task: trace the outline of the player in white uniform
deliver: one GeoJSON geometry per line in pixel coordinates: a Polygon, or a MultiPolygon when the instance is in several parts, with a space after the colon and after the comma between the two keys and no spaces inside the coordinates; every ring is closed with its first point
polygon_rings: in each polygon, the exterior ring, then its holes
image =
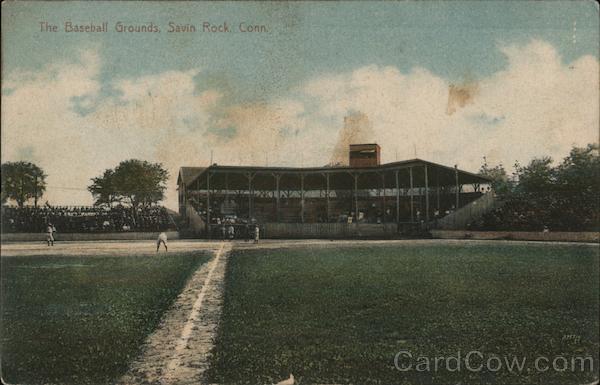
{"type": "Polygon", "coordinates": [[[167,246],[167,236],[165,232],[161,232],[158,237],[157,241],[157,245],[156,252],[158,253],[160,246],[161,242],[164,245],[165,249],[165,251],[168,251],[167,246]]]}
{"type": "Polygon", "coordinates": [[[254,243],[258,243],[259,242],[260,234],[260,230],[258,225],[255,225],[254,232],[254,243]]]}
{"type": "Polygon", "coordinates": [[[47,245],[50,246],[54,246],[54,240],[53,233],[56,232],[56,228],[51,224],[53,223],[48,223],[46,230],[47,240],[47,245]]]}

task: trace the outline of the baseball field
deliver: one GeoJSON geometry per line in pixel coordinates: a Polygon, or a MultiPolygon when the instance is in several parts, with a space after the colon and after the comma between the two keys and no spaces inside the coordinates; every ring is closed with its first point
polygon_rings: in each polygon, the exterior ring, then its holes
{"type": "Polygon", "coordinates": [[[220,242],[173,242],[168,253],[154,254],[152,243],[131,243],[59,244],[49,251],[39,246],[3,245],[2,268],[2,378],[9,383],[182,383],[185,375],[199,383],[246,384],[275,383],[294,374],[295,383],[424,384],[587,384],[598,379],[599,260],[597,245],[513,242],[431,241],[358,241],[346,242],[308,241],[229,244],[225,252],[220,242]],[[197,323],[208,312],[213,337],[203,339],[197,323]],[[165,340],[183,341],[160,357],[147,351],[169,343],[165,340]],[[200,354],[195,345],[204,345],[205,364],[186,363],[186,353],[192,359],[200,354]],[[196,271],[203,271],[196,293],[187,287],[196,271]],[[219,281],[219,264],[223,264],[223,278],[219,281]]]}
{"type": "Polygon", "coordinates": [[[56,255],[48,256],[2,257],[2,374],[5,381],[12,384],[63,383],[108,383],[128,368],[129,361],[137,354],[143,341],[157,326],[162,315],[180,292],[191,272],[209,259],[204,252],[164,256],[102,256],[84,255],[80,257],[56,255]]]}

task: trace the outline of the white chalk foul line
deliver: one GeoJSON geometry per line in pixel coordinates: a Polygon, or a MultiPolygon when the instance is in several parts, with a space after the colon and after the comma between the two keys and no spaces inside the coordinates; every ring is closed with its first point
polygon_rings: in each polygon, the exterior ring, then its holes
{"type": "Polygon", "coordinates": [[[167,371],[164,378],[168,378],[180,364],[180,354],[187,346],[192,333],[195,321],[197,320],[200,313],[205,295],[212,278],[212,276],[217,266],[225,248],[225,243],[223,243],[217,252],[212,262],[212,264],[203,284],[202,288],[194,303],[183,329],[177,345],[173,354],[173,357],[167,366],[167,371]]]}

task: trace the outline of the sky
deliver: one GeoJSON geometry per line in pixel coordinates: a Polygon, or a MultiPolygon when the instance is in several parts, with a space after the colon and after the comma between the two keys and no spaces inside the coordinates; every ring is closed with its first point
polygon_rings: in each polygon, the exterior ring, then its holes
{"type": "Polygon", "coordinates": [[[359,112],[370,121],[369,140],[381,144],[383,163],[417,157],[477,172],[485,156],[489,163],[508,166],[547,154],[559,162],[573,147],[597,142],[599,126],[599,8],[593,1],[385,2],[70,2],[6,2],[2,3],[2,162],[23,160],[35,162],[47,172],[47,191],[43,199],[58,205],[91,204],[90,179],[132,157],[162,163],[171,175],[164,205],[177,208],[176,177],[180,166],[205,166],[212,162],[233,165],[319,166],[328,163],[343,126],[344,117],[359,112]],[[108,32],[65,32],[65,22],[80,25],[108,23],[108,32]],[[116,32],[117,23],[137,26],[154,24],[161,32],[116,32]],[[196,32],[168,33],[169,23],[195,25],[196,32]],[[217,26],[226,23],[231,32],[204,32],[204,22],[217,26]],[[263,26],[262,32],[240,32],[241,24],[263,26]],[[41,21],[57,26],[57,32],[42,31],[41,21]]]}

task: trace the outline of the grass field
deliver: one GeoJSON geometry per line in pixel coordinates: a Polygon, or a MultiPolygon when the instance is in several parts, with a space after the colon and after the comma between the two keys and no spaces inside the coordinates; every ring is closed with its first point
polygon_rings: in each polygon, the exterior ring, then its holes
{"type": "Polygon", "coordinates": [[[81,256],[35,256],[2,258],[2,336],[1,351],[3,380],[9,383],[51,383],[94,384],[111,382],[126,370],[129,362],[138,352],[144,338],[156,328],[161,316],[181,290],[188,276],[201,264],[208,260],[208,254],[196,252],[155,256],[81,256]]]}
{"type": "Polygon", "coordinates": [[[209,375],[209,381],[220,383],[274,383],[292,373],[303,383],[410,384],[584,384],[598,377],[599,264],[597,247],[582,245],[560,245],[513,243],[455,243],[360,247],[235,250],[230,258],[226,278],[225,299],[222,320],[209,375]],[[493,356],[526,358],[525,370],[509,371],[506,367],[494,372],[496,365],[485,366],[478,372],[444,370],[415,371],[401,372],[395,368],[394,357],[401,350],[410,351],[413,356],[440,357],[456,356],[458,352],[480,351],[484,359],[471,361],[471,368],[493,356]],[[536,370],[529,365],[539,356],[549,357],[550,363],[557,357],[591,356],[595,358],[594,368],[581,371],[536,370]]]}

